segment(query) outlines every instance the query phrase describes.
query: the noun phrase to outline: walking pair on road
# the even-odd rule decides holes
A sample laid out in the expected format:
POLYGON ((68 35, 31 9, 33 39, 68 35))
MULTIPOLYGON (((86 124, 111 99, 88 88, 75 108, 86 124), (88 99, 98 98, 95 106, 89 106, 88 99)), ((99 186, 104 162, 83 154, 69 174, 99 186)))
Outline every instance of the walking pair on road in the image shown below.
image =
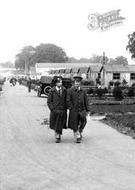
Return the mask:
POLYGON ((82 139, 82 133, 87 122, 86 117, 89 111, 88 102, 87 97, 85 92, 81 87, 81 83, 82 77, 78 76, 77 76, 75 77, 74 78, 74 84, 70 89, 66 90, 66 88, 62 86, 62 77, 57 77, 54 82, 55 82, 55 86, 51 89, 48 98, 47 103, 50 110, 50 128, 54 130, 55 134, 56 143, 62 142, 61 141, 61 137, 63 130, 69 128, 73 130, 74 136, 77 143, 80 143, 82 139), (67 109, 69 109, 69 114, 68 121, 67 120, 67 109), (67 125, 68 122, 68 126, 67 125))

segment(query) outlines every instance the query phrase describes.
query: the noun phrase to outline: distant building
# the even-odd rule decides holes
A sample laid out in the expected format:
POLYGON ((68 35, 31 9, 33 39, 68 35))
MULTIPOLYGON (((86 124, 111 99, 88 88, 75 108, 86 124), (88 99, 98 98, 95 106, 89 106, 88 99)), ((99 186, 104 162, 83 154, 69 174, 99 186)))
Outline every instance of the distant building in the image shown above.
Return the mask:
POLYGON ((85 79, 96 81, 96 79, 99 74, 100 68, 101 70, 102 65, 97 63, 36 63, 36 72, 38 76, 45 75, 45 73, 49 74, 53 76, 56 75, 60 75, 67 78, 73 78, 74 75, 78 74, 80 75, 85 79))
POLYGON ((108 85, 110 81, 114 81, 114 82, 118 81, 123 82, 121 81, 126 80, 128 84, 129 85, 133 85, 131 84, 135 83, 135 65, 121 65, 111 64, 107 64, 103 66, 102 65, 101 72, 101 80, 102 84, 106 85, 104 86, 108 86, 108 85))
POLYGON ((65 68, 65 72, 64 77, 69 78, 71 78, 71 75, 72 69, 70 68, 66 69, 65 68))
POLYGON ((99 78, 100 78, 100 73, 102 66, 101 64, 92 64, 94 65, 90 65, 88 73, 88 79, 90 79, 90 80, 95 82, 93 83, 96 83, 96 79, 99 78))
POLYGON ((49 75, 49 70, 51 69, 49 69, 47 64, 41 63, 36 63, 35 68, 36 73, 37 77, 38 78, 39 78, 43 75, 49 75))
POLYGON ((94 81, 95 85, 98 78, 101 82, 101 86, 102 85, 108 86, 108 83, 111 81, 118 81, 122 82, 125 79, 129 85, 133 85, 131 84, 135 83, 135 65, 109 64, 101 65, 103 64, 97 63, 37 63, 36 66, 36 71, 37 75, 47 75, 49 74, 53 76, 56 75, 61 75, 61 76, 69 78, 69 77, 73 78, 76 74, 80 75, 84 78, 82 79, 94 81))
POLYGON ((63 69, 69 68, 80 67, 89 67, 89 64, 97 64, 95 63, 36 63, 36 66, 35 64, 36 69, 40 69, 41 68, 46 69, 44 68, 49 69, 57 69, 62 68, 60 69, 64 68, 63 69))
POLYGON ((88 73, 90 69, 90 67, 80 67, 78 71, 78 74, 84 79, 88 79, 88 73))
POLYGON ((65 73, 66 69, 60 69, 59 71, 59 75, 63 77, 65 77, 65 73))
POLYGON ((76 75, 77 75, 79 71, 79 67, 73 67, 71 71, 71 78, 72 78, 76 75))

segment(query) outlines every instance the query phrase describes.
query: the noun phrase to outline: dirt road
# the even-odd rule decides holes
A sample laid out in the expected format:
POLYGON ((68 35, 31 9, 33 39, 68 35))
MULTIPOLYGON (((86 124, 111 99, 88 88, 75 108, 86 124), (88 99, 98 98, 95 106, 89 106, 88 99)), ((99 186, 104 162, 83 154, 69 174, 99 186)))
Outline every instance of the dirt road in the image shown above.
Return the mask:
POLYGON ((76 144, 74 141, 72 131, 65 129, 61 144, 55 144, 53 131, 48 128, 48 126, 42 125, 43 119, 48 117, 49 113, 46 103, 46 98, 37 98, 35 92, 28 93, 26 87, 18 85, 14 87, 10 87, 8 83, 6 83, 3 89, 3 93, 0 97, 0 190, 135 190, 135 141, 130 138, 119 133, 113 129, 102 123, 93 119, 88 122, 84 134, 84 138, 82 144, 76 144))

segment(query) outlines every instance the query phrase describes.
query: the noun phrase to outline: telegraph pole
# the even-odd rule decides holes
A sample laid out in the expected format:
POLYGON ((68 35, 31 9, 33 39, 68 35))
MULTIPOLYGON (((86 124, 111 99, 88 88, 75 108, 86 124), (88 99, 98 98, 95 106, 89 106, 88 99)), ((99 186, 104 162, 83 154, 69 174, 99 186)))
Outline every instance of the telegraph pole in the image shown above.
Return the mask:
POLYGON ((103 52, 103 67, 105 64, 105 52, 103 52))
POLYGON ((104 67, 106 63, 104 62, 106 62, 105 57, 105 52, 103 52, 103 61, 102 65, 103 69, 103 82, 102 80, 103 84, 104 86, 105 84, 105 72, 104 67))

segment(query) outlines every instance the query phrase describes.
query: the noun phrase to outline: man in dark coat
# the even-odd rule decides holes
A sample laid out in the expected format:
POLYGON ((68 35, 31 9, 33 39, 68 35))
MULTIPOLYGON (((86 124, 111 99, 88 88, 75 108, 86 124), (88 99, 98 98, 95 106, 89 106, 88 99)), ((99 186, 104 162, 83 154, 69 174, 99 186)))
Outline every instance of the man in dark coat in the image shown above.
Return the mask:
POLYGON ((55 84, 55 86, 50 90, 47 102, 48 106, 50 110, 50 128, 54 130, 55 132, 56 143, 59 143, 61 141, 61 137, 63 129, 64 128, 66 128, 67 112, 66 101, 66 97, 67 91, 66 93, 66 88, 62 86, 62 77, 57 77, 54 82, 55 84))
POLYGON ((28 82, 27 80, 28 92, 31 92, 31 88, 32 82, 31 78, 29 76, 28 82))
POLYGON ((87 96, 85 92, 81 87, 81 83, 82 77, 78 76, 74 77, 74 86, 69 89, 67 93, 67 105, 69 110, 69 114, 68 127, 69 128, 73 130, 75 138, 77 143, 80 143, 82 138, 82 133, 85 126, 87 122, 86 117, 89 111, 87 96))

